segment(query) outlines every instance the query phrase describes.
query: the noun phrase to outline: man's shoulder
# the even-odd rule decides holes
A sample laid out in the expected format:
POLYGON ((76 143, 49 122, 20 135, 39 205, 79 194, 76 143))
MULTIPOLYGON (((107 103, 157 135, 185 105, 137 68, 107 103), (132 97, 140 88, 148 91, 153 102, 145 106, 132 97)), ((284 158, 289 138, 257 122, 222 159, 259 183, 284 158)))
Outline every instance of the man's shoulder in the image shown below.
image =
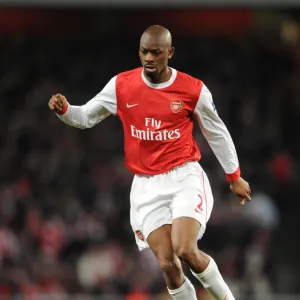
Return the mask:
POLYGON ((129 70, 119 73, 116 77, 116 88, 120 97, 120 93, 127 93, 133 86, 137 86, 141 80, 142 77, 141 76, 142 68, 140 67, 141 68, 137 68, 129 70))
POLYGON ((120 79, 128 79, 133 77, 138 76, 140 77, 141 75, 142 67, 138 67, 140 68, 137 68, 121 72, 117 75, 117 78, 120 79))
POLYGON ((190 84, 193 85, 201 87, 203 86, 203 84, 202 80, 199 79, 195 77, 184 72, 180 71, 177 70, 177 78, 190 84))

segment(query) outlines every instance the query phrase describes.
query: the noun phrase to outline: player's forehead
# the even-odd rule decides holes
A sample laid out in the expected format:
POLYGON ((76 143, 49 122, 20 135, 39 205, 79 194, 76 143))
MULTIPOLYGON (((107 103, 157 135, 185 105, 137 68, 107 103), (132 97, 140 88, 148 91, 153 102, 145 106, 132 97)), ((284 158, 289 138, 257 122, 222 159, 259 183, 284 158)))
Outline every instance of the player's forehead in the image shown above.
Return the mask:
POLYGON ((146 49, 151 50, 163 48, 168 47, 168 42, 164 36, 160 35, 153 35, 149 34, 145 33, 147 34, 143 34, 140 40, 140 47, 146 49))

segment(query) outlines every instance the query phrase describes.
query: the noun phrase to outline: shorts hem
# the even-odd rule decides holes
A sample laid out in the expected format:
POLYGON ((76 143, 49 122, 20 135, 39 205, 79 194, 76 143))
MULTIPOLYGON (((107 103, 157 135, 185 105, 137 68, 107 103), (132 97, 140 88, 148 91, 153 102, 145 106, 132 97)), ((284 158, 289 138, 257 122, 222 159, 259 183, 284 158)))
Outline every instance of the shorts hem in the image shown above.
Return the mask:
POLYGON ((144 239, 144 241, 141 240, 136 237, 136 243, 139 249, 139 251, 141 251, 145 249, 150 248, 150 247, 147 242, 147 239, 152 232, 165 225, 172 225, 172 221, 164 221, 166 222, 162 222, 156 226, 155 226, 148 231, 150 232, 143 233, 144 239))

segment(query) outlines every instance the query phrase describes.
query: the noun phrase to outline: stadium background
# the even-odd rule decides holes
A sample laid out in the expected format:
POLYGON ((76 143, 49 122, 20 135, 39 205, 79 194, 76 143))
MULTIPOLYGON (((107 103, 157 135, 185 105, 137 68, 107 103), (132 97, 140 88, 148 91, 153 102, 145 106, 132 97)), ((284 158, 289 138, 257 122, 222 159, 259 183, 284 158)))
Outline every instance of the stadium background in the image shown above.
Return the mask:
MULTIPOLYGON (((243 176, 252 184, 253 202, 242 209, 230 193, 222 169, 196 126, 195 135, 203 154, 202 163, 210 179, 215 198, 215 207, 204 238, 200 243, 201 247, 214 256, 237 299, 248 300, 283 299, 300 299, 299 175, 300 71, 300 12, 297 8, 298 1, 268 2, 269 8, 262 7, 261 2, 234 1, 230 2, 210 1, 211 7, 206 6, 204 1, 99 1, 36 1, 0 0, 0 6, 0 269, 0 299, 55 299, 121 299, 132 300, 169 299, 158 265, 150 251, 138 252, 129 223, 129 193, 132 176, 125 168, 123 158, 123 134, 120 121, 113 116, 91 130, 81 131, 67 126, 48 110, 47 102, 53 93, 61 92, 73 104, 83 104, 97 94, 111 77, 119 72, 139 66, 138 53, 139 37, 145 28, 153 24, 165 25, 172 32, 176 53, 170 64, 180 70, 202 79, 212 92, 219 113, 231 132, 239 155, 243 176)), ((190 277, 197 286, 199 299, 211 299, 194 279, 190 277)))

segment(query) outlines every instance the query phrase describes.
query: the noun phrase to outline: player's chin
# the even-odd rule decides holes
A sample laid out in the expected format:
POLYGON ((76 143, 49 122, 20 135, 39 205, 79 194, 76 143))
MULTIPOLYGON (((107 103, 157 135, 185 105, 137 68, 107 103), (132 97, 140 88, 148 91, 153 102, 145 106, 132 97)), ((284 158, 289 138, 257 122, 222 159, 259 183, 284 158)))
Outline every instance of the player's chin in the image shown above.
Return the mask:
POLYGON ((151 78, 156 78, 158 73, 156 69, 148 70, 150 69, 144 68, 144 71, 145 75, 151 78))

